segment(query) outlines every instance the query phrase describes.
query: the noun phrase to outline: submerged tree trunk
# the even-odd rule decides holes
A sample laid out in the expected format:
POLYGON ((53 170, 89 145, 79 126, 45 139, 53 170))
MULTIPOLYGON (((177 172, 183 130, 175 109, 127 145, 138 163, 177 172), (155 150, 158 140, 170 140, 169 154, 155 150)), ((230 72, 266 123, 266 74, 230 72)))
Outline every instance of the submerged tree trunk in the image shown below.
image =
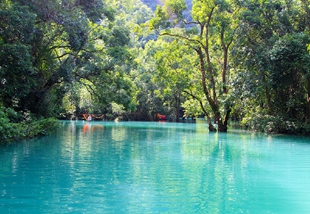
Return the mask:
POLYGON ((230 107, 227 107, 226 112, 226 116, 225 114, 224 122, 220 117, 218 123, 218 128, 219 132, 227 132, 228 128, 228 122, 230 117, 230 113, 231 111, 230 107))
POLYGON ((217 132, 217 130, 210 121, 209 124, 209 131, 212 132, 217 132))
MULTIPOLYGON (((220 25, 219 31, 214 31, 213 24, 219 24, 218 19, 223 17, 219 15, 221 11, 217 9, 221 2, 213 2, 206 5, 203 16, 196 16, 197 20, 189 23, 194 23, 200 26, 200 30, 198 34, 199 38, 175 34, 166 33, 162 34, 176 37, 185 41, 189 47, 196 51, 199 58, 199 69, 201 73, 200 81, 204 95, 213 113, 215 123, 217 123, 219 132, 227 132, 228 120, 229 120, 231 104, 227 104, 222 98, 223 95, 227 95, 229 90, 228 84, 229 70, 229 48, 233 41, 236 28, 235 24, 227 22, 225 25, 221 24, 220 25), (219 40, 220 42, 221 49, 214 50, 216 43, 213 43, 214 39, 219 40), (224 106, 224 112, 219 111, 224 106), (222 71, 220 75, 218 71, 222 71)), ((200 97, 199 98, 190 93, 193 98, 199 101, 203 111, 210 117, 203 106, 206 104, 201 102, 200 97)), ((230 10, 224 11, 230 14, 227 18, 228 18, 240 9, 232 7, 233 11, 230 10)), ((210 118, 209 123, 209 131, 216 131, 215 127, 212 124, 210 118)), ((196 5, 201 4, 197 2, 197 3, 196 5)))
MULTIPOLYGON (((207 87, 206 80, 206 74, 204 58, 202 51, 199 47, 196 51, 199 55, 200 63, 201 79, 204 93, 211 108, 214 114, 214 119, 215 121, 218 125, 218 131, 221 132, 227 132, 227 128, 230 112, 230 107, 227 107, 225 117, 223 122, 222 116, 219 110, 220 108, 219 104, 217 101, 217 96, 215 92, 215 87, 212 89, 214 90, 213 94, 213 98, 211 97, 211 93, 207 87)), ((213 130, 212 131, 216 130, 212 124, 213 123, 209 122, 209 130, 213 130)), ((210 70, 210 66, 208 64, 209 68, 210 70)), ((227 89, 225 89, 226 91, 227 93, 227 89)), ((212 75, 212 74, 213 73, 209 74, 212 75)))

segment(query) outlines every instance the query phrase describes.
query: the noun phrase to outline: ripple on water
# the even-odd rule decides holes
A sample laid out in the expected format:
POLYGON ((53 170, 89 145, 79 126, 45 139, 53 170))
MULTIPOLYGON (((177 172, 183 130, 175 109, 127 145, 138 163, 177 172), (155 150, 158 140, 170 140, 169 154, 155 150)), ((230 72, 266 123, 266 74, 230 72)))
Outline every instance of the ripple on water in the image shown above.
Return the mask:
POLYGON ((85 127, 85 122, 64 123, 65 128, 55 135, 0 148, 0 213, 306 213, 310 208, 309 200, 310 196, 310 145, 307 138, 275 136, 262 136, 244 132, 221 134, 208 134, 205 124, 143 123, 123 123, 101 122, 85 127))

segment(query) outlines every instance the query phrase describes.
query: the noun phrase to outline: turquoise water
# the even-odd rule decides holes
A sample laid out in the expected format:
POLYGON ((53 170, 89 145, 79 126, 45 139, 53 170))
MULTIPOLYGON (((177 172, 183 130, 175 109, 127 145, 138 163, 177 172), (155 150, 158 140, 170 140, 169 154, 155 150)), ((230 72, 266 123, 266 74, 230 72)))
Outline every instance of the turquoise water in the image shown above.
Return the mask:
POLYGON ((0 213, 92 213, 199 213, 310 213, 310 138, 282 136, 267 136, 239 131, 231 131, 226 134, 208 133, 206 124, 200 122, 187 124, 178 123, 128 122, 95 122, 87 123, 82 121, 74 122, 67 121, 62 123, 63 127, 53 135, 13 144, 0 146, 0 213))

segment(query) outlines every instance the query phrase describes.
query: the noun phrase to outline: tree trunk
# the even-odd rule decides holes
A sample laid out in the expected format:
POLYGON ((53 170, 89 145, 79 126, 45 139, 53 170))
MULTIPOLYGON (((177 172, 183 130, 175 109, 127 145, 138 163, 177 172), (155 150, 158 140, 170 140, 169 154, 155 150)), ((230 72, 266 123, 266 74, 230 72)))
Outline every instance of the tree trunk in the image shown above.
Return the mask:
POLYGON ((212 124, 210 121, 208 125, 209 125, 209 131, 212 132, 216 132, 217 130, 212 124))
POLYGON ((224 122, 219 122, 218 127, 218 131, 221 132, 227 132, 227 124, 222 123, 224 122))
POLYGON ((307 106, 306 119, 308 123, 310 120, 310 78, 308 78, 307 81, 307 106))
POLYGON ((180 97, 178 97, 180 96, 176 97, 176 122, 179 122, 180 120, 180 97))
POLYGON ((225 127, 225 123, 223 121, 219 112, 216 112, 214 118, 216 122, 218 125, 218 132, 227 132, 227 124, 225 127))

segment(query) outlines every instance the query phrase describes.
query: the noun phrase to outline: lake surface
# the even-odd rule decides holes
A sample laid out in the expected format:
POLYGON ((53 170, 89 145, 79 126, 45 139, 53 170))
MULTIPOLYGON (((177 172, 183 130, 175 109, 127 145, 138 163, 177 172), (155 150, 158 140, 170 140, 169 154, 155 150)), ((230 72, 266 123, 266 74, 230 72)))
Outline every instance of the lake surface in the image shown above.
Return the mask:
POLYGON ((269 136, 240 131, 231 131, 227 133, 209 133, 206 124, 202 122, 192 123, 120 122, 102 122, 64 121, 60 129, 52 135, 7 145, 0 145, 0 213, 53 213, 165 213, 280 213, 310 213, 310 138, 285 136, 269 136))

